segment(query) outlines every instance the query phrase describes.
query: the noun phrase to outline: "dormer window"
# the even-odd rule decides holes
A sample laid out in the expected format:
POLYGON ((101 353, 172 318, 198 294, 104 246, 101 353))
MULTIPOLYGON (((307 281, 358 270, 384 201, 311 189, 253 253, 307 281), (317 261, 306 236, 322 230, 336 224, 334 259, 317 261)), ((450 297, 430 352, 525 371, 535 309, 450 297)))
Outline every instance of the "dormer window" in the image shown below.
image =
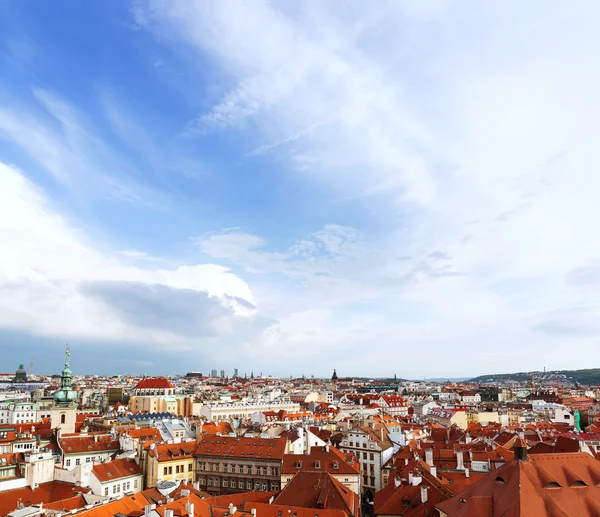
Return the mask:
POLYGON ((315 461, 315 468, 320 468, 321 466, 320 461, 315 461))
POLYGON ((333 469, 339 469, 339 465, 337 461, 334 461, 333 464, 333 469))
POLYGON ((296 468, 301 468, 302 466, 302 462, 300 461, 299 460, 296 464, 296 468))

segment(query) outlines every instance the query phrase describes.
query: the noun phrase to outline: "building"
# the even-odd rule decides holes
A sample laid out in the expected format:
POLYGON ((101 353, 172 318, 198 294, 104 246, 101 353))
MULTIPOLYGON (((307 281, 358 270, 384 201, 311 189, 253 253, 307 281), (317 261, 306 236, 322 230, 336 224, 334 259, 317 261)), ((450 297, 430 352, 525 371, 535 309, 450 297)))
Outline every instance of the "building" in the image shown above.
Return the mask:
POLYGON ((216 369, 212 369, 211 372, 211 377, 216 378, 217 376, 217 371, 216 369))
POLYGON ((70 368, 70 352, 67 346, 66 352, 65 363, 61 376, 60 388, 54 393, 53 398, 54 404, 50 411, 51 429, 59 429, 63 433, 74 433, 76 420, 77 396, 76 392, 72 388, 72 374, 70 368))
POLYGON ((251 491, 279 491, 281 480, 282 463, 286 448, 286 440, 282 439, 248 438, 209 436, 199 441, 195 454, 197 463, 197 480, 201 489, 213 494, 224 494, 251 491))
POLYGON ((336 516, 360 517, 360 496, 340 483, 327 472, 298 471, 283 490, 275 498, 272 504, 281 507, 294 507, 295 511, 288 510, 287 515, 319 516, 322 511, 337 510, 336 516), (304 511, 299 514, 299 509, 310 509, 313 511, 304 511))
POLYGON ((519 437, 514 448, 514 458, 449 500, 439 503, 436 507, 442 517, 492 517, 508 515, 518 517, 548 517, 561 515, 567 517, 597 517, 600 513, 600 462, 587 453, 561 453, 528 455, 525 443, 519 437))
POLYGON ((14 383, 28 382, 28 376, 23 364, 20 364, 18 369, 17 369, 14 377, 12 381, 14 383))
POLYGON ((136 412, 163 413, 171 413, 175 415, 185 415, 185 397, 179 395, 175 395, 175 389, 169 380, 163 377, 157 377, 155 378, 143 378, 135 387, 132 395, 129 400, 129 409, 136 412))
POLYGON ((326 446, 320 447, 313 447, 308 454, 299 455, 295 454, 286 454, 283 459, 283 463, 281 477, 281 488, 283 489, 297 473, 302 471, 315 472, 327 472, 340 483, 351 490, 356 494, 360 494, 361 482, 360 465, 355 456, 350 453, 343 453, 334 447, 326 446))
POLYGON ((113 497, 121 494, 136 493, 142 490, 143 486, 143 477, 142 472, 139 466, 135 461, 127 459, 117 459, 112 461, 93 465, 89 480, 89 486, 94 494, 100 496, 113 497))
POLYGON ((446 427, 451 427, 452 425, 456 425, 461 429, 466 430, 468 426, 467 414, 465 410, 448 409, 440 408, 432 408, 429 412, 427 418, 431 421, 446 427))
POLYGON ((279 400, 275 401, 259 401, 237 402, 223 402, 207 404, 203 405, 200 411, 200 416, 209 421, 213 421, 235 419, 247 419, 254 413, 259 412, 272 411, 277 412, 283 410, 289 412, 296 413, 300 411, 300 404, 287 400, 279 400))
POLYGON ((77 434, 66 436, 60 436, 58 440, 59 447, 61 454, 61 465, 64 470, 74 470, 81 466, 85 466, 84 478, 90 473, 93 465, 110 459, 112 455, 118 453, 120 449, 120 444, 118 439, 109 434, 99 433, 92 433, 90 434, 77 434))
POLYGON ((37 422, 37 405, 32 402, 20 402, 11 401, 0 403, 0 424, 16 424, 37 422))
POLYGON ((159 445, 151 444, 146 457, 146 486, 150 487, 154 487, 162 481, 168 481, 192 483, 195 481, 195 464, 194 453, 196 446, 196 441, 188 441, 190 442, 163 444, 159 445))
POLYGON ((362 493, 372 502, 375 492, 383 488, 383 481, 382 468, 393 456, 394 449, 384 425, 369 421, 369 425, 355 427, 349 430, 347 436, 341 441, 340 450, 345 453, 351 453, 356 456, 361 466, 362 484, 362 493))
POLYGON ((236 378, 238 377, 238 368, 234 368, 233 377, 236 378))

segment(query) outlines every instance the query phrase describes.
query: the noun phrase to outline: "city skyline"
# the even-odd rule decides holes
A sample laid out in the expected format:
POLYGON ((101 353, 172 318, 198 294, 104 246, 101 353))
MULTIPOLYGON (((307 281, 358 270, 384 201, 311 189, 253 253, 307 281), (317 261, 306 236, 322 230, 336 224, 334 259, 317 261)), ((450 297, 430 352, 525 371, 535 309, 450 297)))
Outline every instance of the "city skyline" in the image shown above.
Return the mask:
POLYGON ((77 372, 182 373, 199 368, 327 376, 334 365, 341 376, 395 374, 403 378, 457 378, 512 371, 576 369, 598 364, 600 253, 594 221, 598 218, 597 94, 599 41, 595 24, 600 7, 591 3, 579 9, 560 3, 430 4, 351 3, 342 11, 335 2, 249 2, 230 10, 224 2, 73 2, 64 5, 25 0, 2 2, 0 12, 0 351, 9 372, 33 357, 41 370, 68 341, 77 351, 77 372))

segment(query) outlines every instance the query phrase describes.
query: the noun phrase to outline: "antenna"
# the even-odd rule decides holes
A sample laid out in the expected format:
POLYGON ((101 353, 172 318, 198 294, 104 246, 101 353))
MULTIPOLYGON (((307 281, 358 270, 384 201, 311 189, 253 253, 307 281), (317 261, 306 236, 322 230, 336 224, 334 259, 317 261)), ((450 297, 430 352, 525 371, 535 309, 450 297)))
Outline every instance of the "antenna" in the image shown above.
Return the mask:
POLYGON ((33 358, 31 358, 30 363, 30 370, 29 375, 32 376, 33 372, 34 365, 34 361, 33 358))

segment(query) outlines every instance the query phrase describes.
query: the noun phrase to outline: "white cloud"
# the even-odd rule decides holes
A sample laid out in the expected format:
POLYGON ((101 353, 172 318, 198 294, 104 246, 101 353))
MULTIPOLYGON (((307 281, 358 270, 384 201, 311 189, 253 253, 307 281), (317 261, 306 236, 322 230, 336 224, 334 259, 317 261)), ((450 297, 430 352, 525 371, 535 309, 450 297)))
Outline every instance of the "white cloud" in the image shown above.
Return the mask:
MULTIPOLYGON (((485 368, 514 369, 513 355, 527 345, 532 368, 540 354, 552 354, 573 325, 563 323, 579 307, 587 307, 575 326, 586 330, 575 336, 581 355, 598 357, 592 337, 600 313, 593 302, 594 290, 566 280, 600 259, 600 244, 593 238, 600 209, 596 199, 600 184, 596 146, 600 110, 595 89, 600 77, 596 63, 600 43, 594 23, 599 9, 593 5, 576 10, 554 1, 543 5, 516 3, 498 5, 473 2, 451 10, 446 2, 433 2, 419 9, 392 2, 342 11, 325 2, 277 6, 257 0, 231 10, 221 2, 149 2, 145 25, 164 41, 179 41, 217 62, 230 77, 221 101, 186 126, 200 138, 211 131, 232 131, 251 138, 257 131, 263 144, 247 160, 275 157, 292 169, 324 184, 373 213, 368 226, 375 229, 360 244, 354 236, 335 257, 338 236, 334 232, 321 241, 315 234, 286 250, 273 251, 267 239, 239 232, 200 239, 203 252, 260 273, 276 273, 299 280, 291 291, 286 280, 260 284, 260 298, 280 321, 268 331, 268 343, 301 342, 312 346, 355 347, 371 343, 382 357, 396 349, 436 351, 430 367, 462 374, 485 368), (552 335, 539 332, 541 321, 544 329, 564 329, 552 335), (319 256, 319 246, 327 246, 327 256, 319 256)), ((564 354, 551 355, 555 367, 564 366, 564 354)))
MULTIPOLYGON (((211 314, 219 319, 253 315, 256 311, 252 307, 253 296, 247 284, 224 267, 213 264, 182 265, 168 269, 142 268, 122 262, 116 255, 100 251, 101 247, 90 241, 85 232, 75 227, 55 210, 45 194, 16 169, 0 162, 0 293, 0 327, 19 328, 39 335, 111 340, 189 346, 195 342, 189 335, 179 332, 182 321, 166 319, 159 327, 127 319, 116 303, 120 294, 128 295, 131 303, 142 303, 144 296, 155 305, 154 314, 161 314, 160 296, 174 305, 178 298, 199 303, 186 308, 189 314, 197 313, 195 317, 211 319, 211 314), (204 297, 199 298, 185 293, 198 293, 204 297), (99 292, 111 294, 101 297, 95 296, 99 292)), ((140 251, 133 254, 139 258, 140 251)))

